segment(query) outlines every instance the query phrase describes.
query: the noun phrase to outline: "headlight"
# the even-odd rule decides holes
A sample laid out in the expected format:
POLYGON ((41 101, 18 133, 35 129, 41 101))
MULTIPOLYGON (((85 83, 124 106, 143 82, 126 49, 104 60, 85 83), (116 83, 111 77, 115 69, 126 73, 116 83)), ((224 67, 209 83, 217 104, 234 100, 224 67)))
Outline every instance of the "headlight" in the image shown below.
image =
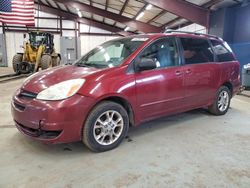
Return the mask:
POLYGON ((74 95, 81 87, 84 84, 85 80, 85 79, 71 79, 73 80, 64 81, 54 85, 42 91, 38 94, 36 98, 40 100, 60 100, 65 99, 74 95))

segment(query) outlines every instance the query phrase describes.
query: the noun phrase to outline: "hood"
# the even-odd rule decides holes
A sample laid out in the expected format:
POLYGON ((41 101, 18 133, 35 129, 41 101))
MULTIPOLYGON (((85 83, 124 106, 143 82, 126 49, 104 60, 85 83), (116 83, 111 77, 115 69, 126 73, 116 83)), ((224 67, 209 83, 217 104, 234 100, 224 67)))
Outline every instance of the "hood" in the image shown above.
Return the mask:
POLYGON ((43 71, 40 72, 30 76, 24 83, 22 87, 22 89, 30 92, 38 93, 43 90, 53 85, 67 80, 80 78, 84 78, 89 75, 99 71, 101 71, 101 69, 97 69, 92 67, 80 67, 72 65, 64 65, 66 66, 61 66, 50 69, 43 71))

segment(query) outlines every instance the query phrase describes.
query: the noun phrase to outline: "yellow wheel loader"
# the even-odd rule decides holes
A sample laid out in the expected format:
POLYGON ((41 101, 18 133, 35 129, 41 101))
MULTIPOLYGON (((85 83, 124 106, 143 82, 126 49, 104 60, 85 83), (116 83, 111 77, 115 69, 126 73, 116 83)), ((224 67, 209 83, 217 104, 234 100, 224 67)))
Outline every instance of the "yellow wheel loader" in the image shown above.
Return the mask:
POLYGON ((29 41, 24 44, 23 49, 24 47, 24 52, 22 53, 18 53, 14 55, 12 63, 13 63, 13 69, 15 73, 20 74, 27 74, 32 72, 36 72, 41 68, 42 70, 59 65, 60 63, 61 58, 60 54, 56 53, 54 48, 54 44, 53 41, 54 37, 52 34, 44 32, 30 32, 29 35, 29 41))

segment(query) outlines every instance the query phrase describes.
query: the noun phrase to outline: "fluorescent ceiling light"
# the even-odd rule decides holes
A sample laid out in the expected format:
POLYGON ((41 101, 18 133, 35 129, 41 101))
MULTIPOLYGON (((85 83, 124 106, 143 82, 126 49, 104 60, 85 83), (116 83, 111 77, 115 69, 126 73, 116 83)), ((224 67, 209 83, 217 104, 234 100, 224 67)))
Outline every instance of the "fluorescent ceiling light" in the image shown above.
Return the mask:
POLYGON ((126 31, 127 31, 131 28, 127 27, 123 30, 126 31))
POLYGON ((79 17, 81 18, 82 17, 82 13, 79 11, 77 12, 79 17))
POLYGON ((151 6, 153 5, 149 4, 146 6, 146 10, 149 10, 153 7, 151 6))
POLYGON ((81 18, 82 18, 82 14, 80 10, 78 9, 80 8, 76 8, 78 16, 81 18))
POLYGON ((144 12, 141 12, 136 18, 136 20, 138 20, 142 17, 144 16, 144 12))

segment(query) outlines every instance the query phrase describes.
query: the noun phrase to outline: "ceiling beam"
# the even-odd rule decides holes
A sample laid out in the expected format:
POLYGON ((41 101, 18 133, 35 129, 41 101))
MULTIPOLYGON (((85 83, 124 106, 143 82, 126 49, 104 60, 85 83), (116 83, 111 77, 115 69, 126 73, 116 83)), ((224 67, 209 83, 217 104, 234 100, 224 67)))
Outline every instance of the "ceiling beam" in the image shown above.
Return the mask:
POLYGON ((184 23, 183 23, 172 28, 170 29, 176 30, 180 28, 185 27, 192 24, 193 23, 189 21, 184 23))
POLYGON ((162 28, 164 30, 178 21, 182 19, 183 18, 178 17, 174 19, 163 25, 162 28))
POLYGON ((207 8, 211 8, 212 6, 221 2, 225 0, 212 0, 202 5, 202 7, 207 8))
MULTIPOLYGON (((212 6, 217 4, 225 0, 210 0, 210 1, 202 5, 203 8, 210 9, 212 6)), ((182 19, 183 18, 177 17, 178 18, 174 19, 171 21, 167 23, 162 26, 162 29, 166 29, 164 28, 169 27, 178 21, 182 19)), ((187 22, 186 23, 190 24, 193 22, 187 22)), ((178 26, 176 26, 173 28, 178 28, 178 26)))
POLYGON ((107 11, 109 3, 109 0, 106 0, 105 5, 105 10, 107 11))
POLYGON ((140 8, 136 15, 132 18, 135 19, 136 19, 139 14, 144 11, 145 11, 145 9, 148 4, 144 4, 144 6, 140 8))
POLYGON ((162 16, 166 13, 164 10, 161 10, 160 13, 159 13, 149 20, 147 23, 149 23, 155 20, 156 19, 160 18, 162 16))
POLYGON ((44 1, 49 5, 49 6, 54 8, 51 3, 47 0, 44 1))
POLYGON ((70 0, 72 1, 66 0, 54 0, 56 1, 72 7, 76 9, 77 8, 82 11, 91 12, 98 15, 111 19, 118 22, 122 23, 127 26, 131 27, 146 33, 156 33, 161 31, 161 28, 145 23, 139 21, 117 14, 111 12, 98 8, 85 4, 79 2, 75 0, 70 0))
POLYGON ((63 17, 69 20, 77 21, 83 24, 89 25, 102 29, 119 34, 119 35, 126 36, 131 35, 131 33, 127 32, 124 31, 119 28, 103 23, 92 20, 85 18, 79 18, 77 15, 67 12, 61 10, 46 6, 47 5, 39 5, 40 7, 39 11, 45 12, 59 16, 63 17))
POLYGON ((179 16, 188 20, 194 23, 196 23, 203 26, 208 27, 209 15, 209 10, 202 7, 197 6, 193 4, 183 0, 153 0, 155 1, 149 0, 143 0, 155 6, 165 10, 179 16))
POLYGON ((121 16, 124 11, 129 1, 130 0, 126 0, 123 5, 122 9, 121 9, 119 14, 120 14, 121 16))

